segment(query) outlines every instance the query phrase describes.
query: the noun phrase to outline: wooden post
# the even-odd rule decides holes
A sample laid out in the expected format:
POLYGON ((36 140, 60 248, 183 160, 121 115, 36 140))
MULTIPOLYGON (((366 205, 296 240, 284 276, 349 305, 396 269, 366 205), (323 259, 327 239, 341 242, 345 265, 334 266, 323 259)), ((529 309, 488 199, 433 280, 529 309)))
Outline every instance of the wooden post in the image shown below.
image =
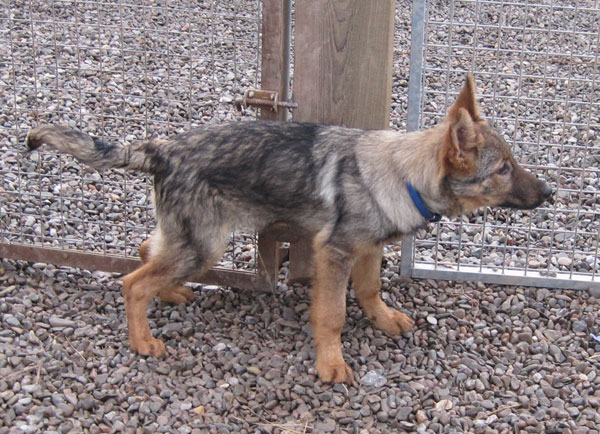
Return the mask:
POLYGON ((294 112, 294 120, 340 125, 368 129, 388 129, 391 98, 394 18, 395 14, 395 0, 364 1, 358 0, 314 0, 309 2, 299 0, 296 4, 295 66, 294 79, 294 101, 300 105, 294 112))
MULTIPOLYGON (((281 100, 287 100, 289 84, 289 53, 290 49, 289 42, 289 9, 290 5, 289 0, 263 0, 262 13, 262 47, 261 70, 261 89, 277 91, 281 100)), ((277 285, 280 262, 280 244, 272 233, 272 228, 267 227, 258 235, 258 246, 259 260, 258 269, 262 282, 261 289, 271 290, 277 285)), ((266 120, 274 120, 287 121, 287 109, 281 109, 276 112, 269 109, 261 109, 260 118, 266 120)))
MULTIPOLYGON (((261 69, 261 89, 279 92, 279 101, 287 101, 289 91, 290 47, 290 29, 289 16, 290 0, 263 0, 262 11, 262 46, 261 69)), ((266 120, 278 120, 283 121, 287 120, 287 109, 281 108, 276 112, 269 109, 261 109, 260 118, 266 120)))
MULTIPOLYGON (((293 114, 293 120, 369 129, 388 129, 391 101, 395 0, 313 0, 309 1, 295 1, 295 64, 293 98, 298 105, 293 114)), ((307 280, 311 276, 310 257, 312 249, 309 239, 290 245, 290 280, 299 281, 307 280)))

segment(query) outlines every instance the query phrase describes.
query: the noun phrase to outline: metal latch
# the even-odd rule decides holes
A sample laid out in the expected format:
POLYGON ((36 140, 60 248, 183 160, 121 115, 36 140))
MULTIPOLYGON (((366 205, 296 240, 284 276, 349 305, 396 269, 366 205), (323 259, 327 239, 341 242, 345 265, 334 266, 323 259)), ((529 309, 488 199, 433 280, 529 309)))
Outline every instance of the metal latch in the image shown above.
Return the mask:
POLYGON ((279 101, 279 97, 278 92, 274 91, 255 89, 247 89, 245 92, 243 97, 237 97, 234 102, 236 107, 240 112, 249 107, 267 108, 277 113, 279 107, 282 107, 290 109, 297 108, 299 104, 288 101, 279 101))

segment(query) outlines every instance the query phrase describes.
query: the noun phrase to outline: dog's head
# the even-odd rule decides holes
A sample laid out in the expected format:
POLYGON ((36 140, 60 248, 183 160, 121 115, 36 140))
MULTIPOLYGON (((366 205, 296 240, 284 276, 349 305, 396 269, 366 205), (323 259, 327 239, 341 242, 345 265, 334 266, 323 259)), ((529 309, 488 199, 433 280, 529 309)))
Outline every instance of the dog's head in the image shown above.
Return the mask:
POLYGON ((444 122, 444 136, 440 156, 444 173, 443 182, 445 189, 452 197, 457 212, 464 213, 483 206, 499 206, 522 209, 531 209, 538 206, 551 196, 552 191, 546 183, 521 167, 513 157, 505 140, 481 117, 476 100, 475 84, 472 75, 468 74, 466 82, 457 99, 449 109, 444 122))

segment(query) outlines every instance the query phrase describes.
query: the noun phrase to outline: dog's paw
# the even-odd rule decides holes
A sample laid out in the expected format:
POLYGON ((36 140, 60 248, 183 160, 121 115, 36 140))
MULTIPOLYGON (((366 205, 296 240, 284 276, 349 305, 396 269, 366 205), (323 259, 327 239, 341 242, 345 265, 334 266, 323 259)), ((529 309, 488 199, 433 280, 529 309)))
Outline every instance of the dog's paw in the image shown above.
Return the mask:
POLYGON ((188 287, 181 285, 183 286, 177 286, 161 290, 158 295, 160 300, 167 303, 178 304, 184 303, 190 301, 196 297, 192 289, 188 287))
POLYGON ((350 384, 354 384, 354 379, 353 375, 352 370, 349 365, 344 362, 336 364, 317 363, 317 371, 320 379, 324 382, 345 383, 350 384))
POLYGON ((374 318, 374 322, 376 327, 390 334, 399 334, 408 332, 414 324, 414 321, 407 315, 394 309, 388 309, 385 313, 374 318))
POLYGON ((147 355, 155 357, 161 357, 165 352, 165 345, 163 341, 159 339, 154 338, 150 338, 146 340, 138 340, 137 342, 131 341, 131 348, 138 353, 142 355, 147 355))

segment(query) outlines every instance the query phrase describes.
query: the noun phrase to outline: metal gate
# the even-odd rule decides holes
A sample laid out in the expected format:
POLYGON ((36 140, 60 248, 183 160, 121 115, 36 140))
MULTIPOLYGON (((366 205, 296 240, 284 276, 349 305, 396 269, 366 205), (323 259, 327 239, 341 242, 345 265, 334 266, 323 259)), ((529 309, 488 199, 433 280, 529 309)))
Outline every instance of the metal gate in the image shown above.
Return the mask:
POLYGON ((463 82, 466 71, 473 71, 479 90, 480 104, 484 114, 507 139, 517 159, 533 172, 546 179, 556 192, 554 203, 529 212, 488 209, 463 218, 441 221, 433 229, 404 242, 402 249, 403 273, 414 277, 578 289, 600 285, 598 250, 600 239, 600 167, 600 6, 597 1, 526 1, 470 0, 434 1, 414 0, 413 9, 410 88, 409 95, 409 129, 428 127, 439 121, 463 82))

